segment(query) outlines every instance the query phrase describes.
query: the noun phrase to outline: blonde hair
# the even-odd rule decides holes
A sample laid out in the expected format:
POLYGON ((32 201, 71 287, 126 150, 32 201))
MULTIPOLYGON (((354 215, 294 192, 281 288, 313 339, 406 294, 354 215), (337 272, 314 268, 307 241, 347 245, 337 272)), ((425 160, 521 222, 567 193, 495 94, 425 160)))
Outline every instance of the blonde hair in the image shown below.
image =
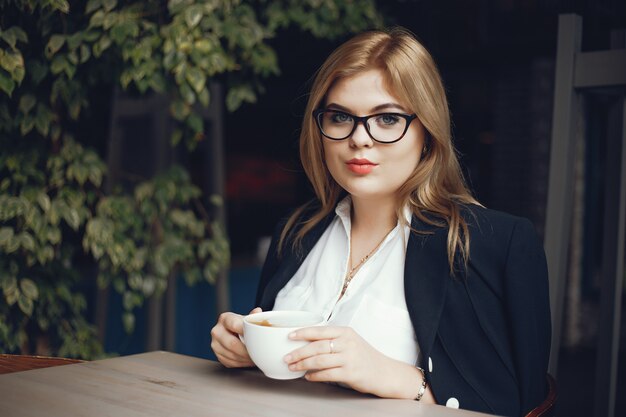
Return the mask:
POLYGON ((450 268, 454 273, 454 260, 457 250, 466 264, 469 258, 469 237, 467 224, 460 213, 462 204, 479 204, 466 187, 451 137, 449 109, 442 80, 432 57, 410 32, 401 28, 395 28, 388 31, 371 31, 355 36, 337 48, 326 60, 318 71, 313 84, 306 109, 300 136, 300 156, 303 167, 321 206, 307 219, 299 219, 308 205, 301 206, 288 220, 281 234, 278 247, 280 253, 287 237, 298 226, 293 242, 294 248, 299 247, 302 238, 334 209, 339 199, 345 192, 333 179, 325 164, 322 139, 312 114, 314 110, 323 105, 327 93, 336 81, 370 69, 378 69, 382 71, 388 86, 409 110, 415 113, 425 129, 427 150, 414 171, 398 191, 398 218, 402 220, 401 209, 408 205, 416 217, 429 224, 442 227, 448 226, 447 249, 450 268), (426 217, 425 212, 432 214, 426 217))

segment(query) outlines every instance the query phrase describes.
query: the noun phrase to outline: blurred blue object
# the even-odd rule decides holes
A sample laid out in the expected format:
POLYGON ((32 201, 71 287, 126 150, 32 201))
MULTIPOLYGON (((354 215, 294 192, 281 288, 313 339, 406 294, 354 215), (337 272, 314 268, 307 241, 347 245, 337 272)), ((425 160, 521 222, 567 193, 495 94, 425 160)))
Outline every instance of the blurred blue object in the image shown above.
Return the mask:
MULTIPOLYGON (((217 320, 214 286, 204 282, 195 285, 191 287, 187 286, 183 279, 178 279, 176 293, 176 329, 175 352, 183 354, 215 360, 216 358, 210 348, 211 337, 209 332, 217 320)), ((109 303, 105 345, 105 352, 127 355, 144 352, 146 338, 147 316, 145 307, 135 310, 136 322, 135 331, 129 335, 124 332, 121 319, 122 309, 122 297, 112 290, 109 297, 109 303)), ((242 267, 229 270, 231 311, 243 314, 247 314, 254 306, 255 295, 261 270, 261 267, 242 267)))
MULTIPOLYGON (((210 330, 218 320, 215 309, 215 287, 206 283, 198 284, 192 287, 188 287, 183 280, 179 280, 177 289, 176 324, 176 352, 183 354, 216 360, 215 356, 210 348, 210 330)), ((255 296, 261 269, 258 267, 232 268, 229 273, 231 311, 242 314, 247 314, 254 306, 255 296)))

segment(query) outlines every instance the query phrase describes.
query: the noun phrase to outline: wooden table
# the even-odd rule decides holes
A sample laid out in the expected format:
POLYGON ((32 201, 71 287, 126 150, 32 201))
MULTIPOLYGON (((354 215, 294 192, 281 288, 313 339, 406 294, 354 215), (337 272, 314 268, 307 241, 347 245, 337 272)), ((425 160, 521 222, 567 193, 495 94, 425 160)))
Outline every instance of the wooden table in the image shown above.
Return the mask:
POLYGON ((111 416, 182 416, 186 417, 201 416, 257 416, 261 417, 304 416, 318 417, 349 416, 388 416, 477 417, 486 415, 438 406, 421 404, 410 400, 381 399, 324 383, 312 383, 305 380, 278 381, 267 378, 259 371, 250 369, 243 370, 227 369, 212 361, 166 352, 152 352, 136 355, 0 375, 0 416, 25 417, 84 416, 88 417, 111 416))
POLYGON ((0 354, 0 374, 16 372, 49 367, 65 365, 82 362, 82 360, 65 358, 43 356, 23 355, 0 354))

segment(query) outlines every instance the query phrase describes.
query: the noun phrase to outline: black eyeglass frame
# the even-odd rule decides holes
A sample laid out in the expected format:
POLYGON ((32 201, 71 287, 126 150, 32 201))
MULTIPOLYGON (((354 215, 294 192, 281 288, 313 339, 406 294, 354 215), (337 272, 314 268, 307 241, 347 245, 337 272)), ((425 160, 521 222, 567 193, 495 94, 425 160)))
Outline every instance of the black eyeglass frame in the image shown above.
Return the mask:
POLYGON ((383 112, 360 117, 340 110, 330 109, 321 109, 317 109, 312 112, 317 126, 323 136, 331 140, 344 140, 352 136, 359 123, 362 123, 370 138, 376 142, 384 144, 391 144, 400 141, 405 135, 412 121, 417 118, 416 114, 409 115, 401 113, 391 112, 383 112), (383 141, 377 140, 371 133, 367 121, 373 117, 381 116, 383 115, 391 115, 403 118, 405 119, 406 123, 404 130, 398 139, 391 141, 383 141), (354 124, 349 134, 341 138, 337 138, 329 136, 324 132, 320 118, 320 116, 328 112, 343 114, 350 117, 354 120, 354 124))

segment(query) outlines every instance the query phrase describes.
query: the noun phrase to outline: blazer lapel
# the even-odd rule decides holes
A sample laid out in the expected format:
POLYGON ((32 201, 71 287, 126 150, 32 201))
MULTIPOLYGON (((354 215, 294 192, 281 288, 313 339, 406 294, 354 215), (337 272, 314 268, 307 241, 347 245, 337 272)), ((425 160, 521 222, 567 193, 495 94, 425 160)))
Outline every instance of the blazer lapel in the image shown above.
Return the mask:
MULTIPOLYGON (((419 345, 424 357, 429 357, 433 345, 444 304, 447 287, 450 278, 447 256, 447 229, 430 225, 421 221, 414 216, 412 220, 412 227, 416 230, 427 232, 431 234, 419 234, 411 232, 407 247, 404 272, 405 296, 410 317, 413 323, 419 345)), ((263 293, 260 305, 267 310, 273 308, 276 296, 297 271, 310 251, 317 242, 335 216, 333 211, 303 238, 301 249, 298 253, 294 252, 290 244, 285 245, 280 265, 267 285, 263 293)))
POLYGON ((443 308, 450 275, 447 254, 447 236, 448 228, 437 227, 425 223, 413 216, 412 223, 412 229, 426 232, 430 234, 419 234, 411 231, 408 243, 405 261, 405 296, 409 313, 415 330, 418 343, 424 359, 429 357, 435 339, 436 333, 443 308))
POLYGON ((281 259, 280 265, 265 289, 260 306, 269 306, 268 310, 272 308, 278 293, 287 283, 297 271, 310 251, 320 238, 328 226, 335 216, 335 212, 333 211, 309 231, 304 237, 301 242, 301 248, 295 253, 290 242, 286 242, 281 259))

